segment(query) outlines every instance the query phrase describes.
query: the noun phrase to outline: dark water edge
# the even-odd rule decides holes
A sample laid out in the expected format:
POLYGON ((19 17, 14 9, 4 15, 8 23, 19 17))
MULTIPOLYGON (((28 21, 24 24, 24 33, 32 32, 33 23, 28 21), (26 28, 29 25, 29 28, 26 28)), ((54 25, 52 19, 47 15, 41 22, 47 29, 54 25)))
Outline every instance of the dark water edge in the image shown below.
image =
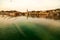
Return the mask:
POLYGON ((3 23, 1 24, 0 22, 0 27, 1 27, 0 30, 0 40, 60 40, 60 27, 52 28, 49 27, 53 27, 55 26, 43 25, 41 22, 40 24, 32 22, 16 22, 18 23, 13 23, 8 25, 7 23, 7 25, 3 25, 3 23), (1 26, 1 25, 2 25, 3 26, 1 26), (6 27, 5 28, 5 26, 6 26, 6 27), (3 27, 3 28, 2 29, 2 27, 3 27))

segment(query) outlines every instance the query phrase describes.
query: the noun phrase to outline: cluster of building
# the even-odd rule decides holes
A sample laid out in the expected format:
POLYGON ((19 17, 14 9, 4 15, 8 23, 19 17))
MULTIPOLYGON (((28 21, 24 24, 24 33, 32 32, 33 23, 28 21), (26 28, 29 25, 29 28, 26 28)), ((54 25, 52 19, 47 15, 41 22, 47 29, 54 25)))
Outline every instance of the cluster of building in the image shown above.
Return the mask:
POLYGON ((51 10, 41 11, 28 11, 28 9, 26 13, 23 13, 29 17, 32 17, 43 18, 55 19, 60 19, 60 9, 53 9, 55 10, 51 10))
POLYGON ((15 11, 0 11, 0 15, 5 16, 9 16, 14 17, 21 16, 34 17, 41 18, 45 18, 56 19, 60 19, 60 9, 55 9, 53 10, 40 11, 28 11, 27 9, 27 12, 23 12, 15 11))
POLYGON ((7 16, 14 17, 21 16, 25 16, 25 13, 13 10, 9 11, 0 11, 0 16, 4 16, 2 17, 7 16))

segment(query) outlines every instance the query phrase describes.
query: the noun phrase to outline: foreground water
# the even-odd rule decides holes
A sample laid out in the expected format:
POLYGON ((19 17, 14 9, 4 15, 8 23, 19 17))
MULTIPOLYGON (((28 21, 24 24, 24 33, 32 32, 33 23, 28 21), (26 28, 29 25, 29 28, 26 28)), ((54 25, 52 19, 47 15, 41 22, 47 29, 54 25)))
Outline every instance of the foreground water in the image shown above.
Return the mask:
POLYGON ((25 17, 12 17, 14 18, 8 17, 0 17, 0 40, 60 40, 60 20, 44 19, 45 18, 33 18, 29 17, 28 19, 25 17))

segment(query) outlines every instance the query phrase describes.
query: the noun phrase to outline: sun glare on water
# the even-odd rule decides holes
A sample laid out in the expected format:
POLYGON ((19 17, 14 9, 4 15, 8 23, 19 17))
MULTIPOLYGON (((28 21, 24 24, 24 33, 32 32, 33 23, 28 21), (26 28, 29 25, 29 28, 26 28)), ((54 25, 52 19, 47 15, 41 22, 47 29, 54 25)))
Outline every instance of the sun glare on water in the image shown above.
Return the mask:
POLYGON ((14 18, 9 17, 5 16, 7 17, 0 17, 0 24, 7 25, 14 24, 23 23, 27 23, 25 24, 30 23, 36 24, 34 23, 39 24, 46 25, 52 27, 53 25, 53 29, 55 27, 60 27, 60 21, 53 20, 41 18, 28 18, 27 20, 27 17, 22 17, 24 16, 18 17, 12 17, 14 18))

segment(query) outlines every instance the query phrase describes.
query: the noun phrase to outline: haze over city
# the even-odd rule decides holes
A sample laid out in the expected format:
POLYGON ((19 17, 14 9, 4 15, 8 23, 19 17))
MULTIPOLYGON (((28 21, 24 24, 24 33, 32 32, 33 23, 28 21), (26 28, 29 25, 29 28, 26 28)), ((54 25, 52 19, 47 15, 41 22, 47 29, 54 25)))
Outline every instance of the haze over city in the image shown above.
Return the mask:
POLYGON ((48 10, 58 8, 60 8, 60 0, 0 0, 0 10, 13 10, 22 11, 26 11, 27 9, 30 10, 48 10))

